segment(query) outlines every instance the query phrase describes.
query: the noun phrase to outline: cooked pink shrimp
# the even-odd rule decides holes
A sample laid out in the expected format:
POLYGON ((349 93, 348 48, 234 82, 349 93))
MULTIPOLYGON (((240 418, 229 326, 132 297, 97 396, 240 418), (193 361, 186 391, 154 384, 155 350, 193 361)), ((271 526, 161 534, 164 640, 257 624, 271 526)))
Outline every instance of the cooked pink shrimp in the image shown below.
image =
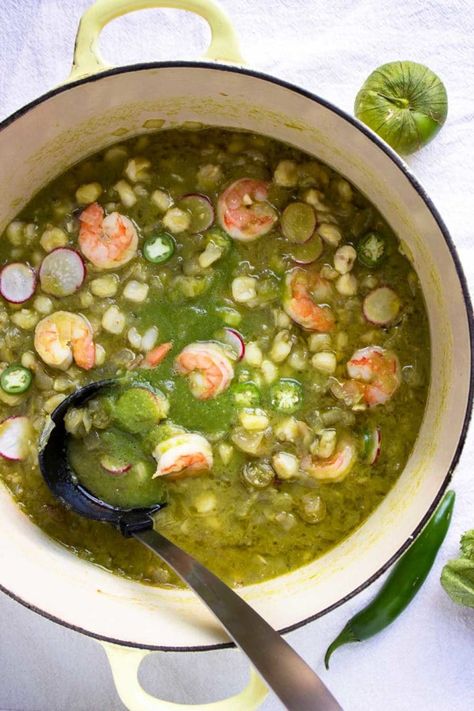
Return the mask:
POLYGON ((316 302, 325 302, 332 297, 332 286, 329 281, 321 277, 317 271, 295 268, 286 275, 283 302, 283 307, 287 314, 297 323, 307 330, 313 331, 328 332, 332 330, 335 324, 335 318, 329 306, 316 302))
POLYGON ((74 362, 80 367, 87 370, 95 366, 95 347, 93 339, 93 330, 86 318, 78 314, 65 311, 58 311, 40 320, 35 328, 34 345, 36 350, 43 361, 48 365, 61 370, 66 370, 74 362))
POLYGON ((155 367, 159 365, 164 359, 172 348, 172 342, 167 342, 157 346, 147 353, 145 357, 145 363, 147 367, 155 367))
POLYGON ((222 347, 213 342, 196 342, 185 347, 176 359, 176 367, 179 373, 188 376, 189 383, 192 394, 198 399, 203 400, 213 398, 222 393, 229 385, 234 376, 234 370, 230 360, 222 347))
POLYGON ((157 460, 157 469, 153 477, 166 476, 173 479, 183 476, 194 476, 212 468, 213 458, 211 445, 202 435, 190 433, 183 433, 172 437, 158 444, 152 455, 157 460))
POLYGON ((104 217, 104 209, 97 203, 92 203, 82 212, 79 218, 80 224, 79 245, 83 254, 96 266, 102 269, 111 269, 119 267, 131 260, 137 253, 138 239, 136 228, 129 218, 115 211, 104 217))
POLYGON ((304 458, 302 462, 302 469, 308 473, 311 477, 320 481, 333 482, 338 482, 345 478, 352 468, 357 458, 356 446, 354 440, 347 435, 343 435, 338 442, 334 453, 329 459, 319 459, 310 455, 304 458))
POLYGON ((236 181, 226 188, 218 199, 217 212, 219 223, 232 238, 242 241, 252 241, 269 232, 278 219, 277 211, 267 202, 268 196, 268 183, 250 178, 243 178, 236 181))
MULTIPOLYGON (((355 352, 347 364, 347 371, 351 379, 342 384, 341 395, 348 404, 352 405, 363 402, 370 407, 385 403, 392 397, 400 385, 401 381, 401 373, 399 361, 395 354, 378 346, 369 346, 355 352)), ((332 392, 338 396, 338 385, 332 392)))

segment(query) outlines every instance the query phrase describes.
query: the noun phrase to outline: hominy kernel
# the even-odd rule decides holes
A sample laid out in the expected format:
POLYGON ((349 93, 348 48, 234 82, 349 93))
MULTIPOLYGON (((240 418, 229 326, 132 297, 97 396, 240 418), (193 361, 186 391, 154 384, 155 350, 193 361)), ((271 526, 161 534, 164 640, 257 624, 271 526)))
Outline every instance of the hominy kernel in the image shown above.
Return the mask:
POLYGON ((130 301, 137 303, 141 303, 145 301, 148 295, 149 287, 147 284, 139 282, 135 280, 130 280, 125 286, 123 292, 124 298, 130 301))
POLYGON ((199 514, 205 514, 209 513, 215 509, 217 504, 217 498, 213 492, 208 491, 202 493, 198 495, 194 501, 194 506, 199 514))
POLYGON ((47 399, 44 403, 43 408, 46 413, 51 414, 67 396, 63 393, 59 393, 52 396, 47 399))
POLYGON ((141 157, 137 157, 131 159, 128 161, 124 171, 128 179, 133 183, 135 183, 139 181, 148 179, 149 175, 147 171, 151 166, 151 162, 147 158, 141 157))
POLYGON ((89 286, 93 295, 102 298, 109 298, 115 296, 118 290, 119 282, 119 277, 113 274, 109 274, 97 278, 91 281, 89 286))
POLYGON ((311 360, 313 367, 321 372, 329 374, 333 374, 335 371, 337 366, 337 362, 335 354, 331 352, 327 351, 322 351, 314 354, 311 360))
POLYGON ((218 445, 217 449, 220 457, 224 465, 229 464, 232 458, 234 452, 234 448, 230 444, 223 442, 218 445))
POLYGON ((340 276, 336 282, 336 288, 338 292, 342 295, 347 296, 351 296, 356 294, 358 289, 357 279, 354 275, 350 273, 345 274, 340 276))
POLYGON ((348 181, 343 179, 338 180, 337 188, 338 192, 342 200, 346 202, 350 202, 353 196, 353 192, 351 186, 348 181))
POLYGON ((278 163, 273 176, 273 180, 275 184, 284 187, 296 187, 298 180, 298 166, 293 160, 283 160, 278 163))
POLYGON ((249 365, 253 367, 258 367, 262 364, 263 356, 261 349, 255 342, 249 342, 246 346, 244 361, 249 365))
POLYGON ((31 330, 35 327, 38 322, 39 318, 38 314, 34 311, 29 309, 21 309, 20 311, 16 312, 11 315, 11 321, 17 326, 25 330, 31 330))
POLYGON ((342 238, 341 230, 336 226, 332 224, 326 223, 322 223, 317 227, 317 232, 322 239, 330 246, 337 247, 342 238))
POLYGON ((35 354, 31 351, 26 351, 22 354, 21 359, 21 364, 23 367, 31 369, 31 370, 35 368, 36 364, 36 359, 35 354))
POLYGON ((50 252, 59 247, 64 247, 68 243, 68 238, 65 232, 61 229, 57 227, 53 227, 44 231, 40 239, 40 245, 46 252, 50 252))
POLYGON ((83 291, 79 293, 79 300, 82 308, 89 308, 92 304, 94 301, 93 295, 88 291, 83 291))
POLYGON ((138 331, 135 327, 131 327, 127 333, 127 338, 131 346, 137 350, 140 349, 142 341, 142 337, 138 331))
POLYGON ((100 366, 104 364, 105 362, 106 356, 106 352, 103 346, 97 343, 95 345, 95 364, 96 366, 100 366))
POLYGON ((270 384, 276 380, 278 376, 278 369, 272 361, 268 360, 264 360, 261 364, 261 368, 264 379, 267 384, 270 384))
POLYGON ((343 275, 351 271, 357 257, 357 253, 355 249, 350 245, 345 245, 338 248, 334 255, 334 265, 335 269, 339 272, 339 274, 343 275))
POLYGON ((25 224, 19 220, 11 221, 6 230, 6 235, 11 244, 15 246, 20 246, 24 244, 24 232, 25 224))
POLYGON ((78 203, 82 205, 93 203, 97 200, 103 191, 102 186, 97 182, 81 185, 76 191, 75 196, 78 203))
POLYGON ((117 306, 113 305, 107 309, 103 315, 101 323, 103 328, 108 332, 117 335, 121 334, 123 331, 125 326, 126 320, 125 314, 120 311, 117 306))
POLYGON ((163 218, 163 226, 175 235, 188 229, 189 229, 191 222, 191 217, 189 213, 177 207, 173 207, 167 211, 163 218))
POLYGON ((298 475, 299 467, 299 461, 297 457, 290 453, 282 451, 275 454, 272 458, 272 464, 277 474, 278 478, 286 480, 287 479, 292 479, 298 475))
POLYGON ((33 307, 39 314, 43 315, 47 315, 51 313, 53 309, 53 301, 49 297, 42 295, 38 295, 33 302, 33 307))
POLYGON ((157 189, 151 194, 150 199, 156 206, 160 212, 165 212, 173 205, 173 201, 169 194, 163 190, 157 189))
POLYGON ((239 419, 245 430, 252 431, 261 431, 266 429, 269 424, 269 419, 264 410, 258 409, 251 409, 247 408, 239 411, 239 419))
POLYGON ((114 189, 116 190, 119 195, 120 200, 125 207, 131 207, 137 202, 137 198, 133 189, 128 182, 124 180, 120 180, 114 185, 114 189))
POLYGON ((153 326, 146 330, 141 339, 141 342, 139 348, 146 353, 147 352, 153 349, 157 342, 159 333, 157 326, 153 326))
POLYGON ((246 277, 244 276, 235 278, 232 283, 232 295, 235 301, 239 303, 247 303, 256 297, 257 280, 253 277, 246 277))
POLYGON ((310 351, 314 353, 315 352, 326 350, 331 346, 331 335, 324 333, 312 333, 308 338, 308 346, 310 351))

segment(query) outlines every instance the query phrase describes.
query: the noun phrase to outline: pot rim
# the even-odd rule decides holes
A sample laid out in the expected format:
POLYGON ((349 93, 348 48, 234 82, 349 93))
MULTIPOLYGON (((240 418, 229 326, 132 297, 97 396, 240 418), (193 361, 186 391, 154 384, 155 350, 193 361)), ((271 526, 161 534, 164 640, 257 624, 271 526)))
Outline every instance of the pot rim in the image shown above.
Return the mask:
MULTIPOLYGON (((94 82, 110 76, 153 69, 183 68, 192 69, 197 68, 241 74, 274 84, 296 93, 320 105, 336 114, 362 133, 387 155, 409 181, 430 212, 438 226, 452 257, 461 288, 466 309, 469 333, 471 366, 467 404, 462 427, 454 455, 439 490, 427 512, 412 533, 388 561, 363 583, 342 598, 315 614, 279 630, 279 634, 285 634, 298 629, 332 611, 360 593, 386 572, 391 565, 398 560, 427 523, 447 488, 462 452, 472 415, 474 395, 474 371, 472 367, 474 351, 474 319, 471 300, 465 275, 455 245, 441 216, 428 194, 400 156, 374 132, 359 120, 325 99, 294 84, 259 71, 215 62, 191 61, 167 61, 139 63, 116 67, 55 87, 22 107, 0 122, 0 132, 5 129, 16 120, 52 97, 89 82, 94 82)), ((233 642, 197 646, 175 647, 155 645, 139 645, 134 642, 107 637, 76 626, 38 608, 34 605, 22 599, 6 588, 0 583, 0 590, 17 602, 45 618, 60 625, 101 641, 128 647, 168 652, 196 652, 211 651, 236 647, 233 642)))

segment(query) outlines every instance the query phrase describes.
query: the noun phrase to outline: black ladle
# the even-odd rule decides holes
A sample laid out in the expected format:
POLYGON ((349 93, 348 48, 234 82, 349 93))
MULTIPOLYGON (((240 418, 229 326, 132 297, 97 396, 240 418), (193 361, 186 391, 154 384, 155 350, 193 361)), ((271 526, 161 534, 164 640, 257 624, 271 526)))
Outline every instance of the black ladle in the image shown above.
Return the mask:
POLYGON ((217 577, 192 557, 153 529, 153 517, 163 506, 159 504, 144 508, 125 509, 112 506, 99 499, 82 486, 70 466, 68 456, 68 434, 65 428, 64 418, 69 408, 80 406, 116 382, 108 380, 92 383, 78 390, 63 401, 51 415, 51 421, 44 430, 40 440, 39 463, 42 474, 49 488, 67 507, 88 518, 112 523, 126 537, 133 536, 165 561, 200 598, 218 619, 234 642, 240 647, 269 686, 288 709, 298 711, 341 711, 341 707, 320 679, 279 634, 238 595, 217 577))

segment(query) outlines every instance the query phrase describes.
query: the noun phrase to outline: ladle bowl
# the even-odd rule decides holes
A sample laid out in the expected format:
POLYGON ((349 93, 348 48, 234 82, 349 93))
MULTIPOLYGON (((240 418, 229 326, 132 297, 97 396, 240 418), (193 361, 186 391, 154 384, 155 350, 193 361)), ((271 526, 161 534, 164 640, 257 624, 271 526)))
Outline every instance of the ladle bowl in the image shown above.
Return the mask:
POLYGON ((104 380, 89 384, 70 395, 55 409, 40 439, 39 464, 43 476, 52 493, 66 506, 82 516, 112 524, 126 537, 133 536, 167 563, 201 599, 221 623, 231 638, 244 652, 265 681, 287 708, 297 711, 335 711, 341 707, 319 678, 279 634, 234 591, 195 559, 154 529, 154 517, 163 507, 162 503, 143 508, 123 508, 112 506, 91 493, 84 487, 71 467, 68 456, 68 436, 64 418, 71 407, 80 407, 93 397, 119 383, 113 380, 104 380))

